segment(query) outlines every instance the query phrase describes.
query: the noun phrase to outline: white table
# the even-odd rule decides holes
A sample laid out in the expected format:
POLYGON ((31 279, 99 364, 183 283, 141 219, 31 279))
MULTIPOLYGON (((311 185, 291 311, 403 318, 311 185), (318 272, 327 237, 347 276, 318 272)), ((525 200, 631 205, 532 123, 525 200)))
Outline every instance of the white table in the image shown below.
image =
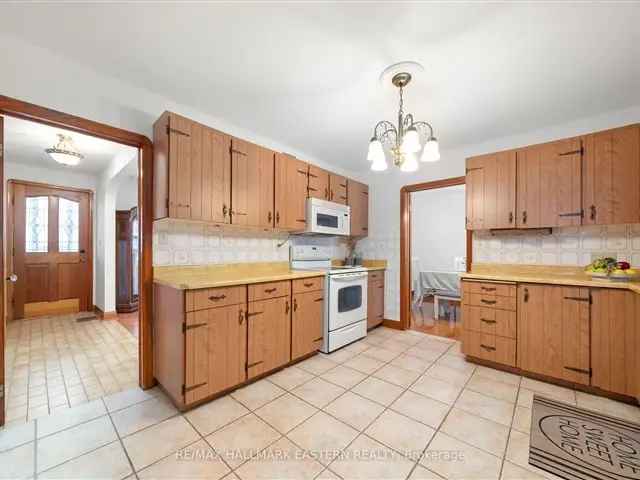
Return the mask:
POLYGON ((419 290, 416 296, 421 304, 423 295, 428 294, 433 295, 434 299, 434 318, 439 319, 439 300, 460 301, 461 296, 460 293, 460 278, 461 272, 425 271, 420 272, 419 290))

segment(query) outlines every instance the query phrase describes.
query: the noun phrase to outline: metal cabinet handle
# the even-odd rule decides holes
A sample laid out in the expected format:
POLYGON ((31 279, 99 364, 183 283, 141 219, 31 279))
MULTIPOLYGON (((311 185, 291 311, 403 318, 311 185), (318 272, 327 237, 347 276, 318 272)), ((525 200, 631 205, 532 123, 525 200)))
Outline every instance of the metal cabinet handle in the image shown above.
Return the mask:
POLYGON ((293 305, 293 310, 294 312, 297 311, 298 306, 297 304, 297 300, 298 299, 294 298, 293 305))
POLYGON ((489 287, 481 286, 481 290, 489 292, 496 291, 496 288, 494 287, 489 287))
POLYGON ((510 212, 509 213, 509 224, 512 224, 514 220, 514 215, 512 211, 510 212))
POLYGON ((479 346, 483 348, 486 350, 490 351, 494 351, 497 349, 494 347, 482 344, 479 346))
POLYGON ((527 223, 527 212, 525 209, 522 213, 522 223, 525 224, 527 223))
POLYGON ((481 301, 482 303, 492 305, 497 303, 497 301, 495 300, 489 300, 481 299, 481 301))
POLYGON ((210 301, 215 301, 222 300, 226 298, 226 295, 224 294, 220 295, 213 295, 208 297, 210 301))
POLYGON ((241 308, 239 311, 239 316, 238 321, 239 325, 242 325, 244 320, 244 312, 241 308))
POLYGON ((308 288, 313 286, 315 284, 311 283, 305 283, 307 282, 303 283, 304 287, 307 287, 308 288))
POLYGON ((590 219, 594 221, 595 221, 596 217, 596 207, 595 205, 591 205, 590 208, 590 219))
POLYGON ((322 297, 319 298, 314 300, 316 302, 321 302, 325 299, 322 297))
POLYGON ((327 187, 325 187, 324 192, 324 197, 325 199, 329 199, 329 191, 327 187))
POLYGON ((529 290, 526 288, 525 287, 523 298, 524 302, 528 302, 529 300, 529 290))
POLYGON ((270 210, 268 213, 268 222, 271 223, 272 221, 272 213, 270 210))
POLYGON ((264 292, 268 294, 275 293, 273 292, 277 291, 277 288, 272 288, 268 289, 265 289, 264 292))
POLYGON ((290 310, 290 305, 288 299, 286 302, 285 310, 285 314, 288 314, 290 310))
POLYGON ((223 204, 222 210, 223 216, 225 219, 226 217, 228 212, 228 208, 227 208, 226 204, 223 204))
POLYGON ((276 220, 276 224, 279 224, 280 220, 280 216, 279 211, 276 211, 275 220, 276 220))
POLYGON ((493 320, 481 318, 480 320, 485 323, 490 324, 495 324, 496 322, 497 321, 493 320))

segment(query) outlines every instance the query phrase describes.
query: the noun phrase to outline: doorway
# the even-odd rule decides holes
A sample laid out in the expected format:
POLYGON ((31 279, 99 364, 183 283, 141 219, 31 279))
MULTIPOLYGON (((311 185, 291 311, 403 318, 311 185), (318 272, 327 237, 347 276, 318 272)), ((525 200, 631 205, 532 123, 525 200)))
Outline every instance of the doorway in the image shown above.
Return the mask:
POLYGON ((403 329, 415 329, 429 334, 456 339, 460 338, 462 327, 460 300, 460 273, 471 269, 471 235, 465 228, 465 176, 448 179, 405 186, 401 190, 401 293, 401 324, 403 329))
POLYGON ((7 285, 7 321, 50 315, 85 312, 91 310, 93 305, 93 249, 92 226, 92 191, 9 179, 7 202, 7 270, 11 281, 7 285))
MULTIPOLYGON (((46 408, 50 414, 65 395, 68 407, 72 405, 71 397, 80 392, 86 399, 95 398, 107 390, 116 388, 114 382, 148 389, 154 385, 151 343, 151 315, 152 265, 151 254, 152 216, 152 144, 145 136, 5 97, 0 95, 0 195, 3 199, 0 258, 7 281, 0 291, 0 311, 4 312, 0 327, 0 426, 7 422, 7 403, 12 397, 12 387, 8 387, 7 377, 25 369, 25 365, 10 363, 20 355, 24 356, 24 344, 38 345, 45 350, 33 356, 39 363, 35 368, 33 387, 47 390, 50 385, 56 392, 47 392, 48 404, 31 412, 37 417, 46 408), (106 315, 95 315, 94 306, 98 291, 92 278, 96 272, 93 251, 101 251, 96 239, 111 237, 115 256, 116 234, 115 205, 107 236, 96 236, 96 194, 89 189, 69 187, 66 181, 74 176, 73 168, 63 173, 61 180, 41 178, 36 181, 24 181, 23 177, 6 184, 7 141, 6 123, 15 119, 28 120, 35 125, 52 127, 97 140, 117 143, 133 151, 136 159, 130 163, 135 175, 137 206, 137 271, 132 276, 137 285, 139 335, 135 338, 121 326, 122 333, 113 334, 116 323, 103 321, 106 315), (65 382, 65 367, 74 366, 78 377, 89 370, 85 362, 80 366, 70 361, 60 362, 59 368, 49 368, 49 354, 54 350, 43 344, 52 339, 60 340, 73 356, 92 339, 92 346, 85 353, 87 358, 102 359, 104 364, 94 368, 86 383, 70 374, 70 382, 65 382), (123 359, 126 354, 136 358, 127 368, 131 373, 128 379, 108 377, 103 370, 123 359), (13 323, 21 327, 7 329, 7 318, 20 318, 26 323, 13 323), (10 351, 6 348, 8 340, 17 340, 21 346, 10 351), (10 302, 13 287, 21 300, 10 302), (88 333, 86 326, 91 323, 97 326, 96 332, 88 333), (19 255, 12 255, 18 242, 23 246, 19 255), (46 375, 51 371, 56 379, 49 384, 46 375), (7 197, 20 208, 5 204, 7 197), (125 345, 117 341, 125 336, 127 340, 125 345), (69 345, 75 340, 78 348, 69 345), (16 269, 23 274, 14 276, 16 269), (11 250, 4 248, 11 242, 11 250), (104 386, 101 380, 112 384, 104 386), (18 283, 21 276, 25 284, 18 283)), ((104 289, 115 299, 116 291, 114 275, 113 287, 104 289)), ((111 194, 114 205, 117 194, 111 194)), ((17 393, 14 398, 25 394, 17 393)))

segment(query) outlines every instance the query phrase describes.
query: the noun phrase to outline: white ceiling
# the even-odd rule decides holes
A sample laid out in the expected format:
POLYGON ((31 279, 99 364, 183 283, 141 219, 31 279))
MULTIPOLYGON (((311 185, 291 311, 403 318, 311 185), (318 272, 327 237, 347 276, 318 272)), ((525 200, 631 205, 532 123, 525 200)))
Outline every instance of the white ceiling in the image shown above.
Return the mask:
POLYGON ((432 123, 443 148, 456 147, 536 129, 640 103, 640 2, 536 3, 477 2, 401 3, 302 3, 206 4, 202 3, 114 4, 0 5, 0 28, 35 44, 54 50, 108 75, 112 75, 291 146, 323 160, 355 171, 366 167, 366 147, 376 120, 395 120, 398 94, 378 83, 378 75, 387 65, 403 60, 416 60, 426 67, 425 73, 408 87, 404 108, 419 118, 432 123))
MULTIPOLYGON (((79 172, 97 175, 104 171, 113 159, 117 156, 122 155, 126 158, 132 158, 135 154, 134 148, 94 137, 38 123, 4 116, 4 157, 7 162, 25 164, 43 168, 79 172), (78 166, 71 167, 62 165, 54 161, 44 150, 56 144, 58 140, 57 133, 63 133, 72 137, 75 146, 84 157, 78 166)), ((134 169, 130 174, 137 175, 137 167, 136 162, 130 162, 134 169)))

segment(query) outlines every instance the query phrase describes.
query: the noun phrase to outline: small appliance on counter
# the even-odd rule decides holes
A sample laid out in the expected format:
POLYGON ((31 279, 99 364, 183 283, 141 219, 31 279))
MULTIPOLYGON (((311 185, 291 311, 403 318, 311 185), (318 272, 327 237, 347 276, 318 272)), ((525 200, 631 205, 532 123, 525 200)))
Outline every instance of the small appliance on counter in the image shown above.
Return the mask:
POLYGON ((350 207, 346 205, 314 198, 308 198, 306 206, 306 216, 307 220, 305 233, 310 234, 318 234, 346 236, 350 235, 350 207))
POLYGON ((367 268, 355 266, 331 266, 331 247, 298 245, 290 247, 290 265, 292 270, 315 270, 325 272, 323 337, 322 352, 329 353, 366 336, 367 332, 367 268))

